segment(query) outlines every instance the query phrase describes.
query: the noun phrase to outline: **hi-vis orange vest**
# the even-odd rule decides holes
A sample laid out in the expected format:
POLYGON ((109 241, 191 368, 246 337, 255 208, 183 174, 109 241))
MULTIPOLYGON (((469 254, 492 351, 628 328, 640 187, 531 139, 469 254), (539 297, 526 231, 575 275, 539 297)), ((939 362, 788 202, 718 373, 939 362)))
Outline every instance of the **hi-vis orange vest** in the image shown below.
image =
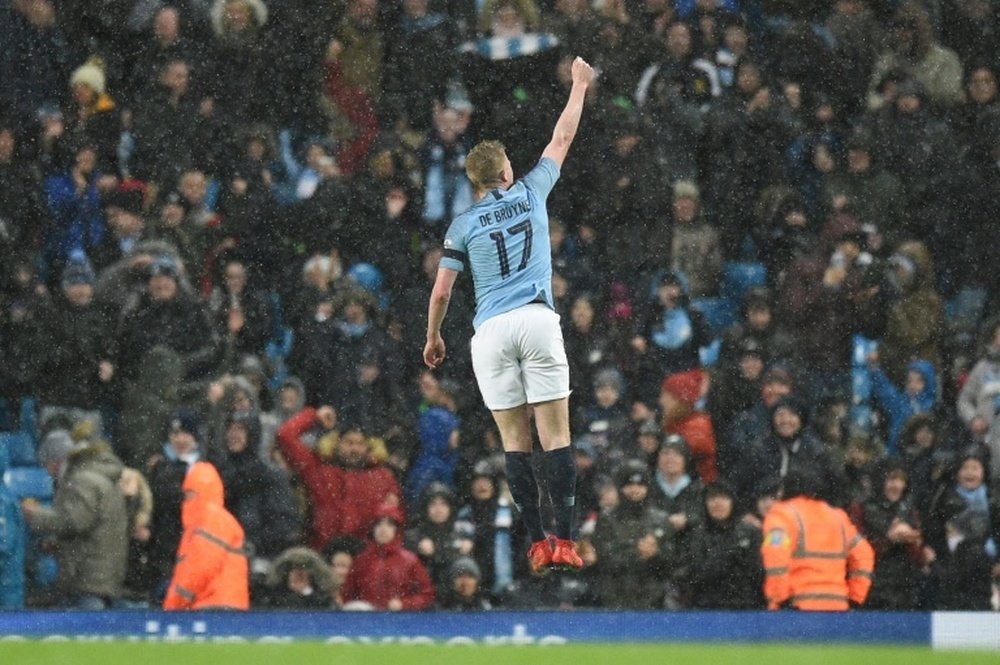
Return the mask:
POLYGON ((819 500, 800 496, 774 505, 765 518, 763 526, 764 535, 761 549, 765 575, 764 592, 769 609, 777 609, 786 603, 800 610, 847 610, 850 602, 863 604, 869 592, 874 561, 874 552, 870 545, 857 531, 845 512, 819 500))

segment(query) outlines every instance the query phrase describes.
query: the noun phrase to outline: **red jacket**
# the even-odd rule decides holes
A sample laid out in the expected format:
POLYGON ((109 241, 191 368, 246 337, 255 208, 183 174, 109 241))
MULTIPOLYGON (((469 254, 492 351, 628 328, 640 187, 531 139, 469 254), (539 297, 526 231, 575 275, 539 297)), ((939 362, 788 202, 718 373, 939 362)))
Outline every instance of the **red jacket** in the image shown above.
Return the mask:
POLYGON ((334 536, 351 535, 365 539, 379 509, 384 503, 398 501, 401 491, 394 475, 389 468, 378 464, 357 468, 349 468, 323 461, 318 453, 305 446, 301 440, 301 435, 316 425, 316 409, 306 408, 283 425, 277 432, 277 442, 288 464, 300 476, 308 491, 312 510, 311 545, 319 550, 334 536))
POLYGON ((247 554, 244 550, 244 532, 238 522, 223 506, 223 483, 214 467, 206 462, 197 462, 190 469, 182 487, 187 495, 182 506, 183 535, 179 547, 173 575, 163 606, 165 610, 231 609, 244 610, 249 609, 249 578, 247 554))
POLYGON ((348 175, 363 168, 367 154, 378 133, 378 125, 372 102, 361 88, 349 84, 345 79, 341 62, 327 63, 325 94, 330 103, 337 108, 351 126, 354 135, 342 143, 337 153, 337 165, 343 174, 348 175))
POLYGON ((709 483, 717 479, 716 456, 716 446, 713 425, 710 417, 705 412, 696 411, 676 422, 668 422, 663 429, 666 434, 678 434, 686 440, 691 454, 692 461, 703 483, 709 483))
POLYGON ((433 603, 435 595, 433 586, 426 570, 416 554, 402 547, 401 540, 401 531, 398 526, 395 540, 385 545, 371 543, 355 559, 342 590, 342 598, 345 603, 355 600, 365 601, 380 609, 386 609, 391 598, 400 598, 403 610, 420 610, 429 608, 433 603))

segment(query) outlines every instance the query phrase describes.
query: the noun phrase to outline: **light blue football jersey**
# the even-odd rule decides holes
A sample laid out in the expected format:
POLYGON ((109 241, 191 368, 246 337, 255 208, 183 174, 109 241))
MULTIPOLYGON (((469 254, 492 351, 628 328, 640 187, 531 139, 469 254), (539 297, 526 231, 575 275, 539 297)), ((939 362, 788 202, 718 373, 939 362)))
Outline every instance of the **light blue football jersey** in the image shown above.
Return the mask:
POLYGON ((551 289, 552 267, 548 217, 545 202, 559 176, 559 168, 552 159, 543 158, 524 178, 515 182, 508 190, 494 189, 463 213, 454 219, 446 234, 441 266, 459 271, 469 265, 475 286, 476 312, 473 324, 476 329, 487 319, 537 300, 543 301, 553 308, 551 289))

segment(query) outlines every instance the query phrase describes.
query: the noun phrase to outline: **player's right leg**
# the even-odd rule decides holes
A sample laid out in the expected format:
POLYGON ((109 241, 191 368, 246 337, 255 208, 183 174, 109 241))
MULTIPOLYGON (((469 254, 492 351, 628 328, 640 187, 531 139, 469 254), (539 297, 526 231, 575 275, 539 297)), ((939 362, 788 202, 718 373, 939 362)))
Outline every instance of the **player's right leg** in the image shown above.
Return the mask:
POLYGON ((522 340, 522 372, 526 396, 534 411, 534 417, 542 449, 547 484, 555 519, 555 539, 552 564, 557 568, 578 569, 584 564, 576 551, 573 535, 575 522, 576 480, 576 464, 572 454, 568 404, 569 386, 569 371, 558 316, 547 308, 535 307, 527 314, 530 318, 522 340))
POLYGON ((532 439, 527 405, 522 405, 511 409, 501 410, 493 410, 492 414, 500 432, 505 452, 508 485, 512 498, 520 513, 532 543, 528 553, 529 562, 533 572, 540 574, 547 572, 552 562, 553 546, 551 539, 545 532, 541 516, 539 501, 540 495, 532 464, 532 439))

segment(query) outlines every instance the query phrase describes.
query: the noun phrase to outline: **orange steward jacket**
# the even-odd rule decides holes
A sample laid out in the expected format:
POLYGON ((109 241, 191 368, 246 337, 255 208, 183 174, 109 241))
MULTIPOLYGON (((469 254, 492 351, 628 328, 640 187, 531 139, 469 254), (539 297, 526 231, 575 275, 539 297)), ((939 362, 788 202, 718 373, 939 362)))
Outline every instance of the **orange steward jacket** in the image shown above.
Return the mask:
POLYGON ((196 462, 190 469, 184 483, 185 498, 182 508, 183 533, 172 578, 163 606, 165 610, 210 609, 245 610, 249 608, 249 582, 247 554, 244 550, 244 531, 235 518, 224 508, 222 482, 214 466, 206 462, 196 462))
POLYGON ((874 561, 874 552, 870 545, 857 531, 845 512, 820 500, 799 496, 775 504, 765 517, 763 528, 762 558, 765 569, 764 592, 769 609, 790 606, 803 610, 847 610, 850 602, 863 604, 869 592, 874 561))

